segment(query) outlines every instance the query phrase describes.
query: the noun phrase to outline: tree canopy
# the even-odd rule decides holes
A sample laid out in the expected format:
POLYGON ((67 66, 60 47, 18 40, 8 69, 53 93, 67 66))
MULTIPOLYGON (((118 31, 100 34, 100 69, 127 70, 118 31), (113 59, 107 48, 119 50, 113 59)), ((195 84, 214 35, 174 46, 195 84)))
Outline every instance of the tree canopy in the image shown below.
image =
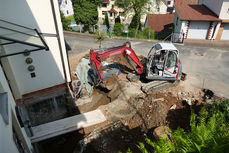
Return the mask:
MULTIPOLYGON (((121 8, 123 8, 125 14, 126 13, 131 12, 135 13, 133 15, 132 23, 133 22, 135 22, 131 24, 131 28, 136 28, 134 29, 138 30, 140 25, 140 21, 142 14, 147 12, 152 6, 152 4, 151 0, 116 0, 115 5, 116 5, 121 8)), ((156 5, 160 5, 159 4, 161 0, 156 0, 156 5)))
POLYGON ((70 23, 64 16, 62 12, 60 12, 60 14, 62 25, 64 30, 69 30, 69 27, 70 23))
POLYGON ((86 26, 89 27, 90 25, 94 25, 97 24, 98 20, 98 13, 97 8, 101 3, 102 5, 102 0, 72 0, 74 11, 74 17, 77 24, 81 24, 86 26))

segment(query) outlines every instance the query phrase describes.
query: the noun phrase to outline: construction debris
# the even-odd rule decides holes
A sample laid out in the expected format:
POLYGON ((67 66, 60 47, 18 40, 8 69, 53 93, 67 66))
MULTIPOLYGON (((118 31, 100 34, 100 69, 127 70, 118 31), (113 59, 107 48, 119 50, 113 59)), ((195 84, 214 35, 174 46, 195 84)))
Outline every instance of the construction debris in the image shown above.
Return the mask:
MULTIPOLYGON (((190 128, 189 124, 189 120, 191 109, 198 112, 204 103, 204 99, 213 99, 214 95, 209 91, 202 91, 193 87, 191 87, 186 73, 181 82, 156 81, 148 82, 132 73, 134 70, 128 65, 126 65, 126 60, 122 57, 118 56, 113 58, 108 58, 107 63, 116 63, 119 67, 122 73, 118 75, 113 75, 106 80, 106 84, 101 87, 93 87, 90 95, 86 95, 82 98, 76 101, 76 106, 83 112, 91 111, 97 109, 101 110, 109 123, 103 128, 99 127, 95 129, 87 136, 79 143, 81 147, 76 147, 75 152, 101 152, 116 152, 120 151, 125 152, 130 145, 135 146, 140 141, 144 141, 145 137, 152 136, 153 139, 158 138, 162 135, 168 133, 168 127, 175 130, 178 126, 188 130, 190 128), (151 128, 153 129, 156 128, 152 134, 151 128)), ((138 150, 134 146, 131 150, 138 150)), ((78 71, 77 76, 81 75, 78 71)))

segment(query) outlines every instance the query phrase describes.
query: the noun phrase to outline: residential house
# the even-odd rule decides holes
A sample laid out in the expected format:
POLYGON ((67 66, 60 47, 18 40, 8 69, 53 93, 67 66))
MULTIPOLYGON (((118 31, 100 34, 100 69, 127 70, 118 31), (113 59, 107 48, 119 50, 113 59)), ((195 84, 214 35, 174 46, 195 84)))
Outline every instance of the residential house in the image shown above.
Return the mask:
POLYGON ((176 11, 174 21, 175 28, 174 31, 177 32, 182 32, 185 34, 185 38, 188 39, 197 39, 218 40, 229 40, 229 2, 226 0, 221 0, 217 1, 213 0, 199 0, 199 4, 193 5, 185 5, 187 4, 180 5, 176 5, 176 11))
POLYGON ((126 18, 123 13, 123 9, 119 8, 118 7, 113 4, 115 4, 115 0, 104 0, 101 6, 98 7, 98 17, 99 21, 97 21, 101 24, 103 24, 103 23, 105 19, 105 15, 107 12, 109 20, 109 21, 111 25, 114 25, 115 23, 115 17, 116 19, 119 15, 120 16, 121 22, 124 23, 129 23, 131 20, 130 16, 126 16, 126 18))
POLYGON ((212 12, 209 8, 204 5, 187 5, 183 4, 185 5, 178 5, 175 7, 176 9, 174 20, 174 32, 179 33, 184 33, 184 38, 187 39, 215 39, 217 34, 218 30, 217 30, 221 22, 221 21, 216 14, 212 12))
POLYGON ((173 26, 174 14, 148 14, 145 23, 145 27, 150 27, 150 29, 151 29, 158 33, 167 33, 169 35, 173 30, 173 26))
POLYGON ((0 96, 0 135, 1 139, 0 144, 0 153, 34 152, 34 149, 31 143, 30 136, 32 136, 31 127, 32 126, 58 119, 56 114, 48 109, 49 107, 42 107, 44 106, 53 105, 58 107, 59 102, 64 99, 64 103, 66 103, 65 96, 68 89, 68 84, 71 80, 66 50, 64 41, 63 32, 60 16, 58 1, 54 0, 41 0, 37 1, 23 0, 9 0, 5 1, 1 1, 0 10, 0 96))
MULTIPOLYGON (((109 20, 112 25, 115 23, 115 18, 119 16, 120 16, 121 20, 121 23, 126 24, 130 24, 131 21, 133 16, 133 12, 128 12, 127 14, 123 14, 123 12, 124 10, 114 5, 115 4, 115 0, 104 0, 103 4, 99 7, 98 8, 98 12, 99 22, 101 25, 104 21, 105 19, 105 14, 108 13, 109 20)), ((152 4, 147 6, 147 11, 146 9, 144 14, 143 14, 141 18, 141 22, 144 23, 146 18, 147 14, 153 13, 154 14, 166 14, 167 12, 167 7, 164 1, 161 1, 159 4, 159 6, 156 5, 156 0, 151 0, 152 4)))
POLYGON ((71 16, 75 14, 74 13, 72 2, 71 0, 58 0, 59 6, 61 11, 65 17, 71 16))
POLYGON ((219 40, 229 40, 229 1, 227 0, 217 0, 219 1, 211 0, 203 0, 199 2, 207 7, 216 14, 221 21, 221 23, 217 25, 215 32, 216 33, 216 37, 214 37, 214 39, 219 40))

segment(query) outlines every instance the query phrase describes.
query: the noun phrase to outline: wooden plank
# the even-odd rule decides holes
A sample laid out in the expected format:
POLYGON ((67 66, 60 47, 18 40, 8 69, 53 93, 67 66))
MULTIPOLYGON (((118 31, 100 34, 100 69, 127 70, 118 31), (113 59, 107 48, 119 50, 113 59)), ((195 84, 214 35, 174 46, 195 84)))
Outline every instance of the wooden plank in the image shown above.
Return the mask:
POLYGON ((47 139, 53 137, 70 132, 83 128, 95 125, 103 122, 107 120, 106 119, 102 112, 99 110, 95 110, 93 111, 77 115, 67 118, 55 121, 37 126, 32 128, 34 135, 35 136, 31 137, 31 142, 33 143, 47 139))

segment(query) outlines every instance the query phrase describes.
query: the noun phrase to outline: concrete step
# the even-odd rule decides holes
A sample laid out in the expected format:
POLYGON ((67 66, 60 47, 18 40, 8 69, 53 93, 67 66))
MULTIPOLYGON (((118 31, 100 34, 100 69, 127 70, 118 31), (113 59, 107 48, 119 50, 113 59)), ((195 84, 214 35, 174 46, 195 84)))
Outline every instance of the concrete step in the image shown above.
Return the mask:
POLYGON ((93 111, 77 115, 63 119, 51 122, 44 124, 38 126, 32 127, 32 130, 34 135, 35 136, 31 137, 31 142, 33 143, 48 139, 56 136, 74 131, 87 127, 95 125, 106 121, 106 119, 102 112, 98 109, 93 111))

